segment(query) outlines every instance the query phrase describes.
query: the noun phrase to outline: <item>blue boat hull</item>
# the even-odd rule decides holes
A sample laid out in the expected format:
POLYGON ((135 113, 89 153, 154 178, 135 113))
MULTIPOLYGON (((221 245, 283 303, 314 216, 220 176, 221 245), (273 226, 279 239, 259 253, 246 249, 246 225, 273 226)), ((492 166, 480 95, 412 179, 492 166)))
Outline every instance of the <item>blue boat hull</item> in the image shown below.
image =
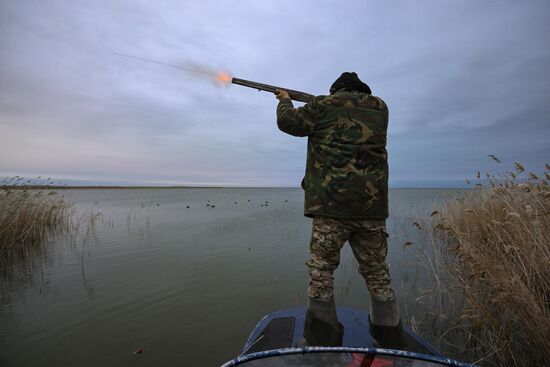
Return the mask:
MULTIPOLYGON (((261 319, 256 326, 249 337, 240 355, 254 353, 268 350, 297 347, 302 339, 306 314, 306 306, 299 306, 272 312, 261 319)), ((347 307, 337 307, 338 320, 344 329, 342 347, 359 348, 377 348, 375 341, 369 331, 369 312, 347 307)), ((435 348, 406 326, 405 331, 408 341, 407 351, 443 357, 435 348)))

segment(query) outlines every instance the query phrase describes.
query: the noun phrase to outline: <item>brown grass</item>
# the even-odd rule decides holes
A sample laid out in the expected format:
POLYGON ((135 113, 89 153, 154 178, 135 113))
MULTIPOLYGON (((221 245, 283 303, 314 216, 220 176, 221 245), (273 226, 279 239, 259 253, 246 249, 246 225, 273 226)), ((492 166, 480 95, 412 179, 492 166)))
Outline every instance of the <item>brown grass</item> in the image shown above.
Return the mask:
POLYGON ((41 248, 50 237, 57 232, 69 229, 70 209, 71 205, 57 195, 55 191, 47 189, 47 185, 40 190, 29 188, 34 182, 17 177, 6 179, 0 187, 0 258, 12 254, 24 255, 28 252, 41 248))
POLYGON ((522 164, 515 163, 515 169, 497 178, 488 174, 487 184, 478 184, 475 189, 457 199, 449 200, 445 208, 432 216, 435 220, 435 250, 438 257, 434 273, 440 287, 444 287, 434 299, 436 305, 443 302, 453 307, 439 308, 438 322, 445 324, 446 331, 441 335, 440 346, 456 358, 488 365, 513 366, 538 365, 550 359, 550 188, 547 181, 550 177, 550 166, 546 165, 545 180, 532 173, 525 174, 522 164), (444 278, 444 285, 439 281, 444 278))

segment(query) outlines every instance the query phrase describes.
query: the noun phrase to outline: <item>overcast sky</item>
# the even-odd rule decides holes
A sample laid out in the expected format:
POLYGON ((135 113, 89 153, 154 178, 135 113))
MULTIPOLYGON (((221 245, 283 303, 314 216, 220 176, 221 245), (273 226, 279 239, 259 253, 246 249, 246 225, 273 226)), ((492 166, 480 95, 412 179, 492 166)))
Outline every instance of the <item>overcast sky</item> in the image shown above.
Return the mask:
POLYGON ((234 85, 223 88, 207 79, 183 71, 113 55, 111 50, 179 65, 194 65, 228 72, 237 77, 325 95, 331 84, 343 71, 355 71, 390 107, 389 145, 390 181, 393 186, 454 185, 472 177, 477 170, 499 172, 516 160, 535 172, 550 161, 550 1, 280 1, 29 1, 6 0, 0 2, 0 175, 49 176, 89 183, 174 185, 183 184, 298 186, 304 172, 306 140, 281 133, 275 123, 276 98, 270 94, 234 85), (504 162, 502 167, 491 161, 486 155, 494 154, 504 162))

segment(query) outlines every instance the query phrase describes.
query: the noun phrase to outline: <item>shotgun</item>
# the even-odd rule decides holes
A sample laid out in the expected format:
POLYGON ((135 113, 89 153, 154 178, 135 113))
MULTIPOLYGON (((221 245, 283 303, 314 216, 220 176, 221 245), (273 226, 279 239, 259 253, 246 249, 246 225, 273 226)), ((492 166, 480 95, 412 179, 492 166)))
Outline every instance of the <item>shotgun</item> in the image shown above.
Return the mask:
POLYGON ((278 89, 288 91, 289 95, 292 100, 298 101, 306 103, 310 102, 314 97, 314 95, 299 91, 284 88, 266 84, 259 83, 247 80, 236 78, 232 78, 231 83, 255 89, 259 91, 267 91, 273 93, 278 89))

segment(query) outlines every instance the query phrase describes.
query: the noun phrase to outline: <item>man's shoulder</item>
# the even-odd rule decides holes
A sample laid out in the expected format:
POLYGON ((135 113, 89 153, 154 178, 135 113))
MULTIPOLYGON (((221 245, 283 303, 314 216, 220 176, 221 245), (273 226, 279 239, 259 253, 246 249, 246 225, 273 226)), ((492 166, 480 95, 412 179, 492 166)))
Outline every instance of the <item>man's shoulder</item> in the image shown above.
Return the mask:
POLYGON ((357 97, 353 95, 349 92, 340 91, 329 95, 319 95, 314 98, 314 102, 319 104, 326 105, 334 106, 335 107, 349 105, 354 104, 357 99, 357 97))
POLYGON ((314 98, 314 103, 323 105, 327 105, 335 107, 351 107, 368 108, 382 110, 387 110, 388 108, 384 100, 377 96, 361 92, 354 92, 343 91, 328 95, 319 95, 314 98))
POLYGON ((387 105, 383 99, 377 96, 371 95, 368 96, 372 99, 373 106, 374 105, 377 109, 384 110, 388 110, 388 109, 387 105))

